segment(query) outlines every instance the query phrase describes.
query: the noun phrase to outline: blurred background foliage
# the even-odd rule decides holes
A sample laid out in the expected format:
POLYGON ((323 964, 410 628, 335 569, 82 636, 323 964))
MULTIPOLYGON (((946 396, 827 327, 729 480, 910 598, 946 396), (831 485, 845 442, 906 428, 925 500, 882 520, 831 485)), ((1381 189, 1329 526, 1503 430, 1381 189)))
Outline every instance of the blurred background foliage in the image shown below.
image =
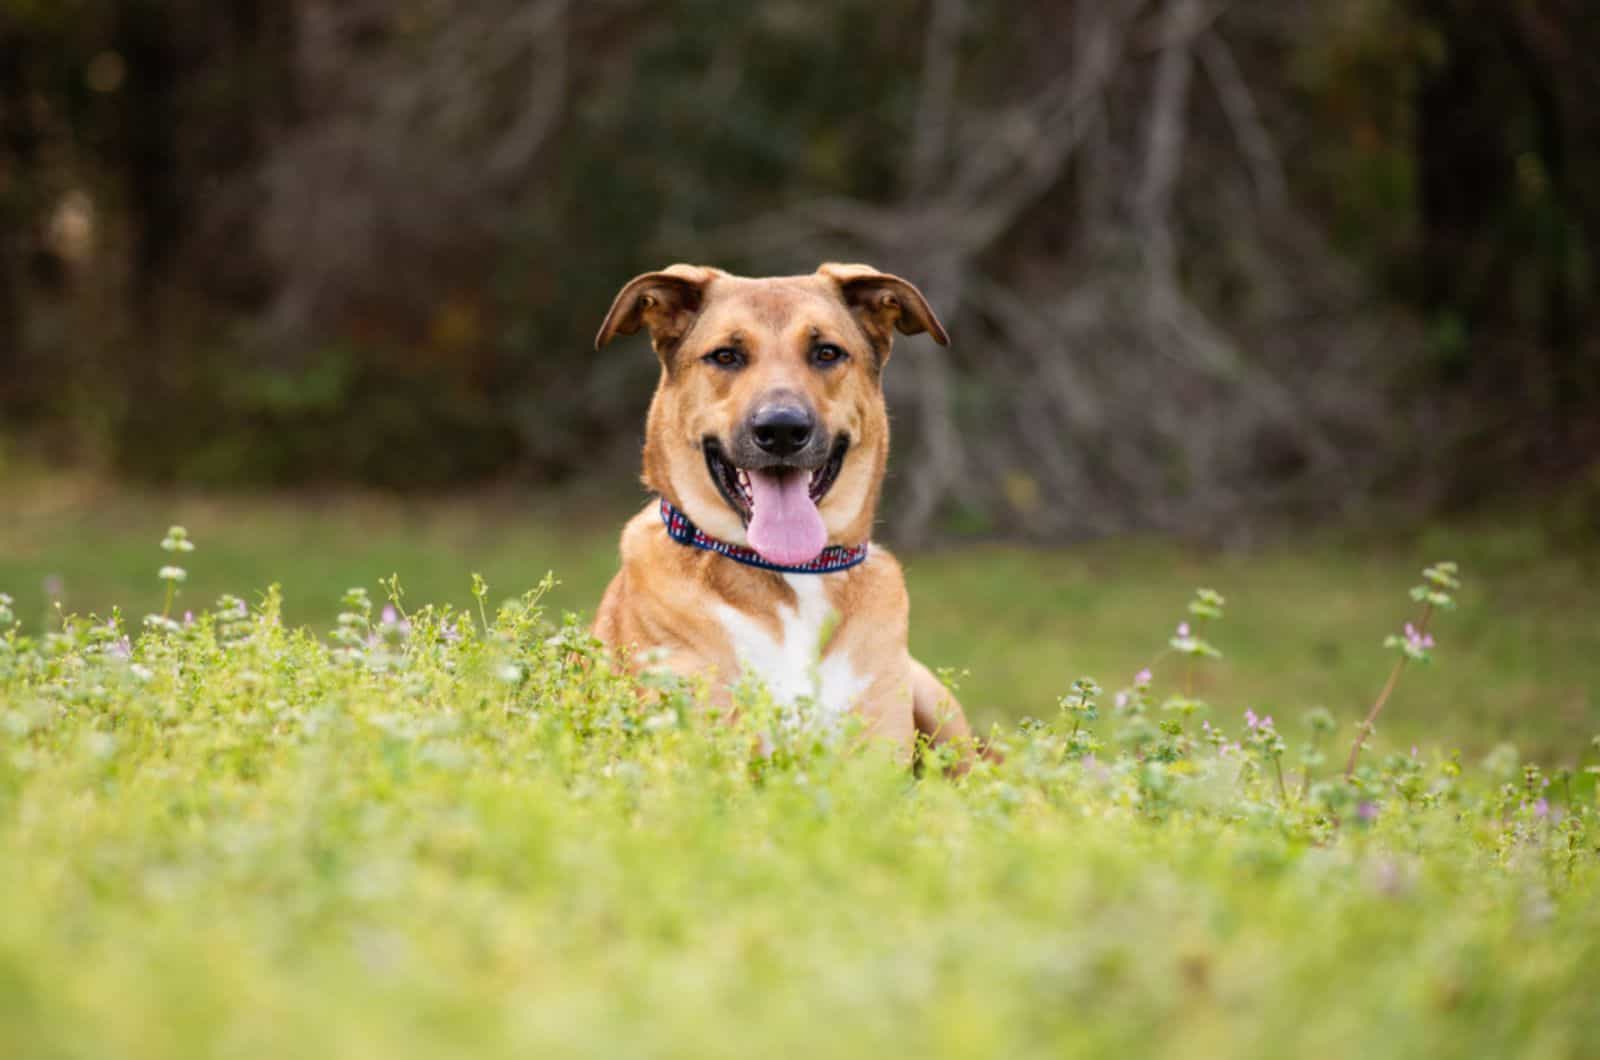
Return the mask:
POLYGON ((950 352, 910 342, 889 375, 897 429, 895 529, 909 537, 940 529, 1062 537, 1146 528, 1207 534, 1273 515, 1323 515, 1374 499, 1457 504, 1518 487, 1600 480, 1600 342, 1595 323, 1600 202, 1600 9, 1582 0, 1355 0, 1314 4, 1180 0, 839 0, 833 3, 594 0, 0 0, 0 410, 10 451, 162 482, 362 483, 410 489, 478 481, 628 480, 655 364, 640 346, 591 352, 591 337, 615 290, 632 274, 683 259, 765 274, 860 257, 922 283, 957 338, 950 352))

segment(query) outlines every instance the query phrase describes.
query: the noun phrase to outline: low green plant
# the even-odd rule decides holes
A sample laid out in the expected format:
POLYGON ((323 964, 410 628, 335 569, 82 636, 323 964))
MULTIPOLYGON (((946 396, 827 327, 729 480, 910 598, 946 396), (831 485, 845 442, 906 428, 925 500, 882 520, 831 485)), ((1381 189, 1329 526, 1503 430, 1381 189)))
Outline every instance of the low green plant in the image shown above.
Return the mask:
POLYGON ((990 733, 1005 761, 978 761, 965 776, 923 771, 775 706, 760 688, 743 687, 734 717, 708 717, 695 683, 660 674, 630 679, 570 615, 557 620, 542 605, 552 581, 497 605, 477 578, 470 609, 406 604, 397 578, 379 599, 353 588, 327 636, 284 623, 277 590, 126 632, 120 617, 64 619, 33 637, 0 612, 0 1056, 738 1056, 1457 1055, 1581 1056, 1592 1048, 1592 970, 1600 960, 1600 752, 1552 770, 1507 747, 1476 763, 1437 747, 1376 755, 1349 777, 1320 775, 1334 715, 1308 712, 1309 738, 1295 760, 1265 709, 1230 725, 1221 706, 1154 711, 1156 702, 1194 701, 1222 601, 1197 595, 1187 630, 1103 710, 1097 682, 1076 680, 1050 717, 990 733))
POLYGON ((1398 656, 1386 682, 1360 726, 1345 767, 1345 775, 1348 780, 1354 775, 1359 755, 1373 731, 1378 717, 1394 692, 1408 662, 1429 663, 1435 639, 1428 631, 1429 624, 1437 611, 1451 609, 1456 605, 1452 593, 1460 588, 1457 565, 1452 562, 1440 562, 1423 570, 1423 582, 1410 590, 1410 598, 1420 606, 1420 612, 1415 623, 1407 622, 1401 634, 1389 634, 1383 645, 1397 652, 1398 656))

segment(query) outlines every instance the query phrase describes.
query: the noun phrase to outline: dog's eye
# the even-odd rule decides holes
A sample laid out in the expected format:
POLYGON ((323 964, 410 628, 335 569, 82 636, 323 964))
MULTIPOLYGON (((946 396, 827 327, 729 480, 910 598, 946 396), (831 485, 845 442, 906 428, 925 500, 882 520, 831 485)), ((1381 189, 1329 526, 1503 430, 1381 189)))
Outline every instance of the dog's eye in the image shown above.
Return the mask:
POLYGON ((848 359, 848 353, 836 344, 818 344, 812 351, 812 361, 819 365, 831 365, 848 359))
POLYGON ((743 366, 745 362, 745 355, 740 351, 732 347, 724 347, 713 350, 701 359, 722 368, 735 368, 743 366))

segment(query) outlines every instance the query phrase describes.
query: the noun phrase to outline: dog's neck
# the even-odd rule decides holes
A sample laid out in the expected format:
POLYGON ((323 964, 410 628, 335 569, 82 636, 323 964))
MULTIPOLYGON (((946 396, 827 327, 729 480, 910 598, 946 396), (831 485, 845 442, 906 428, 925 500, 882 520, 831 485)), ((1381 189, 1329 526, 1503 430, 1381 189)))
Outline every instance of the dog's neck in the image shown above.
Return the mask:
POLYGON ((827 574, 847 570, 864 562, 869 554, 869 545, 865 542, 854 546, 828 545, 813 561, 798 565, 775 564, 765 559, 753 549, 723 541, 702 532, 686 515, 663 496, 660 501, 660 515, 670 538, 682 545, 716 553, 743 565, 784 574, 827 574))

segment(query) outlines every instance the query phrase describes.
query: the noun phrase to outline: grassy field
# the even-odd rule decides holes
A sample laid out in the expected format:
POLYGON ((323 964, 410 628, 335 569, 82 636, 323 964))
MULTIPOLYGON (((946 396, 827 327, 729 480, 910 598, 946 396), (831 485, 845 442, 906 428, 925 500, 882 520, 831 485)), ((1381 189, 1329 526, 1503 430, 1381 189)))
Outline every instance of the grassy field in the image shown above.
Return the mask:
MULTIPOLYGON (((913 649, 930 665, 970 671, 960 684, 975 718, 984 724, 1046 714, 1074 678, 1087 674, 1116 689, 1159 655, 1195 586, 1212 586, 1229 598, 1228 616, 1211 637, 1226 658, 1196 671, 1197 692, 1237 717, 1245 707, 1294 715, 1318 705, 1352 725, 1374 698, 1389 664, 1380 642, 1412 613, 1405 591, 1425 563, 1453 558, 1466 572, 1460 608, 1437 623, 1437 665, 1409 674, 1379 736, 1402 748, 1418 741, 1480 753, 1507 739, 1548 760, 1570 758, 1600 726, 1600 540, 1577 544, 1524 513, 1514 518, 1390 535, 1324 533, 1247 552, 1206 551, 1153 541, 1102 542, 1048 551, 989 545, 903 555, 913 593, 913 649)), ((24 626, 37 630, 56 620, 46 600, 59 595, 66 610, 143 615, 162 601, 155 547, 170 522, 184 523, 199 541, 178 608, 203 608, 227 591, 254 602, 271 583, 283 586, 285 619, 327 632, 345 589, 398 574, 409 601, 466 604, 473 571, 485 575, 497 600, 518 595, 554 571, 551 610, 590 614, 615 566, 615 537, 631 498, 480 496, 412 503, 348 496, 232 497, 134 492, 60 476, 0 481, 0 590, 14 595, 24 626)), ((1156 664, 1175 676, 1179 663, 1171 658, 1156 664)))
POLYGON ((402 615, 351 599, 331 639, 283 622, 275 596, 126 639, 121 626, 57 621, 0 640, 0 1057, 755 1057, 760 1056, 1593 1057, 1600 942, 1600 749, 1573 741, 1541 766, 1508 748, 1458 761, 1442 749, 1525 729, 1547 742, 1574 725, 1556 700, 1592 690, 1588 640, 1571 631, 1584 598, 1567 561, 1487 531, 1370 551, 1332 542, 1228 560, 1138 544, 1045 555, 980 549, 912 559, 926 652, 972 666, 971 691, 1043 719, 1001 733, 1007 758, 954 782, 868 752, 841 752, 842 734, 785 723, 756 695, 738 728, 704 723, 683 688, 660 686, 643 698, 602 663, 574 664, 593 645, 524 598, 480 617, 461 585, 479 568, 501 587, 529 585, 545 565, 576 572, 562 599, 580 605, 604 577, 610 551, 577 515, 78 495, 7 533, 5 581, 59 575, 81 607, 126 597, 133 615, 161 605, 149 588, 156 566, 178 560, 195 572, 180 608, 223 589, 281 579, 303 620, 331 628, 339 587, 398 569, 411 586, 402 615), (1240 721, 1241 688, 1294 704, 1374 684, 1417 557, 1443 548, 1479 564, 1462 609, 1439 628, 1448 665, 1412 676, 1395 706, 1432 737, 1418 753, 1369 753, 1352 783, 1336 777, 1342 731, 1310 750, 1296 710, 1240 721), (1201 685, 1218 704, 1205 728, 1158 707, 1184 676, 1169 660, 1126 706, 1086 689, 1055 706, 1077 669, 1129 670, 1167 636, 1197 580, 1236 594, 1214 637, 1230 654, 1201 685), (176 555, 156 548, 170 516, 188 521, 200 548, 176 555), (423 605, 428 597, 459 599, 465 613, 423 605))

